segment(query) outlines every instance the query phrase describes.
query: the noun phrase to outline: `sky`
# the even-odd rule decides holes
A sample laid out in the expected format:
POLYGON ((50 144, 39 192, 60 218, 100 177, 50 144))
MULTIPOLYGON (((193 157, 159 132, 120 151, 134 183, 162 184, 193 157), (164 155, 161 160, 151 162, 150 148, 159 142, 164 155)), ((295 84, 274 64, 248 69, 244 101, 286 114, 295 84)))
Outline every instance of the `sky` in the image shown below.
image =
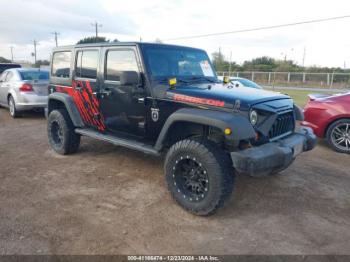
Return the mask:
POLYGON ((231 31, 339 16, 350 15, 350 0, 344 0, 295 0, 291 1, 273 0, 246 0, 242 1, 222 0, 211 1, 189 0, 97 0, 93 1, 81 0, 14 0, 8 1, 0 0, 1 5, 0 26, 0 56, 11 58, 10 46, 13 46, 14 60, 26 60, 33 61, 32 53, 34 39, 38 42, 37 51, 37 59, 48 59, 51 51, 55 45, 53 31, 59 32, 58 45, 66 45, 75 44, 79 39, 89 36, 94 36, 95 30, 91 24, 96 21, 103 25, 99 29, 99 36, 104 36, 110 39, 116 38, 120 41, 139 41, 152 42, 159 38, 165 43, 191 46, 204 49, 210 54, 220 49, 226 58, 241 64, 246 60, 261 56, 268 56, 278 59, 284 59, 284 56, 302 66, 305 49, 305 66, 313 65, 350 68, 350 18, 326 22, 267 30, 200 38, 168 41, 168 39, 187 36, 231 31))

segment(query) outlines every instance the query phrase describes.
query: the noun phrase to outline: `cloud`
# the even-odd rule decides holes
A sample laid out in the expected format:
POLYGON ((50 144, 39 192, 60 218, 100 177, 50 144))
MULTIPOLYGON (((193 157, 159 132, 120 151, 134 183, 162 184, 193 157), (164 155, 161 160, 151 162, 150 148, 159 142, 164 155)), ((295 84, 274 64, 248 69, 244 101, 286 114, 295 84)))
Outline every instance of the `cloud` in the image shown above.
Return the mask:
MULTIPOLYGON (((345 10, 350 10, 350 4, 348 0, 333 0, 330 6, 329 1, 303 0, 295 0, 291 2, 276 0, 267 0, 263 1, 255 0, 236 1, 228 0, 205 1, 195 0, 188 1, 182 0, 97 0, 93 1, 71 0, 62 0, 58 1, 49 0, 12 0, 2 5, 1 12, 7 16, 0 16, 0 56, 10 57, 9 46, 13 45, 15 49, 15 56, 19 59, 29 58, 33 48, 31 44, 34 38, 39 41, 38 52, 38 58, 48 58, 50 51, 54 44, 51 32, 60 31, 59 44, 74 44, 82 37, 94 35, 94 29, 90 24, 96 20, 104 25, 100 30, 100 35, 125 41, 138 40, 141 36, 143 41, 153 41, 157 38, 164 39, 185 36, 239 30, 249 28, 280 24, 335 16, 346 15, 345 10)), ((167 43, 193 46, 205 49, 210 53, 217 51, 220 47, 225 56, 229 58, 231 52, 234 61, 241 62, 255 57, 264 55, 281 58, 285 55, 301 64, 304 46, 307 50, 306 59, 306 65, 314 64, 332 66, 342 66, 345 60, 350 64, 350 55, 348 51, 350 44, 350 37, 347 33, 350 19, 345 19, 337 21, 253 32, 176 41, 167 41, 167 43)))
POLYGON ((68 37, 77 33, 94 34, 94 30, 91 24, 96 20, 100 22, 103 21, 103 30, 109 32, 125 34, 133 34, 135 29, 133 22, 128 18, 126 14, 120 14, 112 15, 100 7, 98 2, 89 2, 80 0, 70 1, 65 0, 55 1, 45 1, 37 0, 32 1, 14 0, 2 5, 0 12, 9 15, 0 17, 0 30, 1 34, 0 43, 7 43, 12 42, 18 44, 27 44, 33 41, 34 38, 38 40, 48 40, 52 31, 60 31, 61 35, 68 37))

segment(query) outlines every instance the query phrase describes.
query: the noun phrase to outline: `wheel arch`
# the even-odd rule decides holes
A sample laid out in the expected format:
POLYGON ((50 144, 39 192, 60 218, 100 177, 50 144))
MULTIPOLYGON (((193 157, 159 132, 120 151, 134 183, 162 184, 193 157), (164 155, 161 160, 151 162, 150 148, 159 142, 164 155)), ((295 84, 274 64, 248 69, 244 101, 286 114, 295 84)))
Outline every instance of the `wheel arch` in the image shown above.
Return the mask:
POLYGON ((235 115, 232 113, 215 111, 211 110, 192 108, 184 108, 176 111, 168 117, 159 135, 155 145, 155 149, 160 150, 164 147, 164 145, 172 130, 176 129, 176 126, 181 126, 184 131, 185 127, 180 125, 184 122, 187 126, 191 125, 197 127, 211 127, 222 131, 223 135, 226 128, 230 128, 233 132, 229 135, 225 135, 224 138, 228 140, 240 140, 254 138, 255 136, 255 131, 248 119, 243 117, 239 115, 235 115))
POLYGON ((68 94, 58 93, 54 93, 49 95, 48 102, 48 116, 52 110, 64 108, 66 110, 67 110, 68 114, 72 121, 74 126, 77 127, 84 127, 84 123, 76 106, 74 103, 73 99, 68 94))
POLYGON ((327 135, 328 130, 333 123, 335 123, 335 122, 343 119, 350 120, 350 115, 342 115, 340 116, 335 117, 337 118, 333 118, 326 124, 322 134, 323 136, 324 139, 327 135))
POLYGON ((5 101, 9 102, 10 97, 14 97, 13 98, 16 104, 17 102, 17 96, 16 92, 12 91, 14 90, 9 90, 8 94, 7 95, 7 100, 5 101))

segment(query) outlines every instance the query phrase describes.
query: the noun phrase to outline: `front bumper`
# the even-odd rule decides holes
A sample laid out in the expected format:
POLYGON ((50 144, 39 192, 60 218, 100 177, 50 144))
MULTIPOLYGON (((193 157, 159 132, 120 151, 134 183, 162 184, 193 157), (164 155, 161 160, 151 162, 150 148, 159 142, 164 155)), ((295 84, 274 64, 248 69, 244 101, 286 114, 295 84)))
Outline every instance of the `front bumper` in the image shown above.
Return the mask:
POLYGON ((303 152, 311 150, 315 147, 317 140, 311 128, 305 127, 301 127, 299 131, 294 133, 286 138, 255 147, 231 153, 231 158, 235 169, 240 173, 246 173, 253 176, 265 175, 265 174, 277 172, 285 169, 292 163, 296 156, 303 152))

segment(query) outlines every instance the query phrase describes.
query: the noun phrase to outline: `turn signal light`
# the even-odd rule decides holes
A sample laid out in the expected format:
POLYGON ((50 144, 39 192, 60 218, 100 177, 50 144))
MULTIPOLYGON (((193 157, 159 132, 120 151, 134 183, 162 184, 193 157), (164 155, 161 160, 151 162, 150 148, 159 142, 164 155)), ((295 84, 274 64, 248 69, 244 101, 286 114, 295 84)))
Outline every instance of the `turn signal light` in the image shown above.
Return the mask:
POLYGON ((226 128, 224 131, 225 135, 229 135, 232 134, 232 130, 230 128, 226 128))
POLYGON ((175 86, 177 83, 177 79, 176 78, 173 78, 169 79, 169 85, 171 86, 175 86))
POLYGON ((29 92, 33 91, 33 88, 31 84, 24 84, 18 89, 22 92, 29 92))

